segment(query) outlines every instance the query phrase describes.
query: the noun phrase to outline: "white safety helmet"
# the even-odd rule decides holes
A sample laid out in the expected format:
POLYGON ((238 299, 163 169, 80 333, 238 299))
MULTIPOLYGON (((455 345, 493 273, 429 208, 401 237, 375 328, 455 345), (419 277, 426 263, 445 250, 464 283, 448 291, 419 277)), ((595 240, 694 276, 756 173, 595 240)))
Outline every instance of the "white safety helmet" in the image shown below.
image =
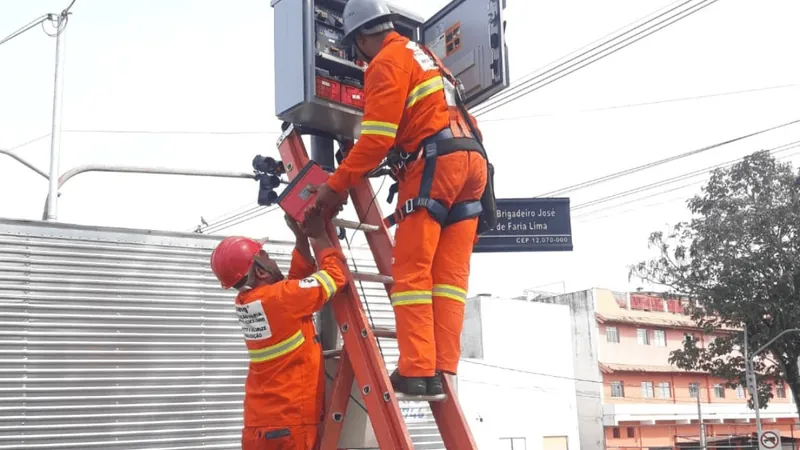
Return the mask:
POLYGON ((385 1, 381 0, 348 0, 343 10, 344 36, 341 42, 345 45, 351 45, 357 32, 369 35, 389 30, 394 28, 391 21, 398 15, 391 12, 385 1), (368 28, 363 28, 367 24, 372 25, 368 28))

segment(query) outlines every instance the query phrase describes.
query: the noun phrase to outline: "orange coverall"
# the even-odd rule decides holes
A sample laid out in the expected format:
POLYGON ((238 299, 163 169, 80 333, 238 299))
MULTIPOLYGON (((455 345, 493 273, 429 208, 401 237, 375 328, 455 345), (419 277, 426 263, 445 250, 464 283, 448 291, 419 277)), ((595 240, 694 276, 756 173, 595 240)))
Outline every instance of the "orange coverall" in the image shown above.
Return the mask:
MULTIPOLYGON (((391 301, 395 312, 399 353, 398 372, 404 377, 431 377, 437 370, 455 375, 460 355, 460 337, 463 323, 471 255, 477 232, 477 217, 458 222, 443 228, 424 209, 418 209, 399 222, 395 235, 392 274, 395 280, 391 293, 391 301)), ((451 112, 445 99, 445 85, 439 71, 430 58, 415 44, 396 32, 390 32, 385 39, 381 50, 369 65, 365 74, 365 106, 360 138, 328 181, 330 189, 340 193, 357 185, 365 174, 379 165, 393 146, 410 153, 418 149, 424 139, 452 125, 451 112)), ((478 152, 460 151, 438 157, 430 197, 439 201, 447 208, 458 202, 481 199, 487 180, 487 162, 478 152)), ((398 205, 418 196, 424 161, 418 160, 399 173, 398 205)))
POLYGON ((329 249, 321 254, 321 269, 315 272, 315 264, 304 259, 297 250, 293 251, 288 278, 275 284, 262 286, 239 294, 236 300, 236 307, 250 359, 245 388, 244 411, 244 427, 242 433, 242 450, 312 450, 318 445, 318 426, 323 416, 325 384, 321 350, 312 317, 346 282, 343 270, 345 259, 339 250, 329 249))

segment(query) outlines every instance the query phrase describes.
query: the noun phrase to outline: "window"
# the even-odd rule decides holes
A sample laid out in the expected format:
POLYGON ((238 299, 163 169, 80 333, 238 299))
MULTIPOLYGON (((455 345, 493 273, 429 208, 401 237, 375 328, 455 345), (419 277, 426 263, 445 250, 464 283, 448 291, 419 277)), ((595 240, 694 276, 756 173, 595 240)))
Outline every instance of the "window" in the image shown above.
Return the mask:
POLYGON ((635 429, 632 427, 627 427, 627 437, 630 438, 634 438, 635 436, 635 429))
POLYGON ((514 450, 526 450, 526 439, 521 437, 511 437, 507 438, 500 438, 502 445, 501 449, 514 450))
POLYGON ((607 342, 612 343, 619 343, 620 341, 619 333, 617 327, 607 326, 606 327, 606 334, 607 342))
POLYGON ((725 389, 723 385, 719 384, 715 384, 714 387, 714 393, 716 398, 725 398, 725 389))
POLYGON ((671 398, 671 390, 670 383, 668 382, 660 382, 658 385, 658 397, 661 398, 671 398))
POLYGON ((736 389, 736 398, 742 399, 745 398, 745 391, 743 386, 739 385, 736 389))
POLYGON ((786 398, 786 389, 785 384, 781 383, 777 383, 779 384, 776 384, 776 396, 779 398, 786 398))
POLYGON ((638 343, 644 345, 648 345, 650 344, 649 340, 649 336, 647 330, 645 329, 640 328, 638 329, 637 330, 637 339, 638 343))
POLYGON ((612 429, 612 434, 613 438, 617 439, 620 438, 620 432, 619 428, 616 427, 612 429))
POLYGON ((644 398, 653 398, 654 396, 654 391, 653 382, 641 382, 642 396, 644 398))
POLYGON ((689 392, 690 398, 698 398, 699 396, 700 387, 700 383, 696 382, 691 382, 693 383, 689 383, 689 392))
POLYGON ((611 384, 611 397, 615 397, 619 398, 624 397, 624 386, 623 382, 619 381, 612 381, 611 384))
POLYGON ((654 330, 653 335, 654 346, 666 347, 667 343, 666 342, 666 334, 664 330, 654 330))

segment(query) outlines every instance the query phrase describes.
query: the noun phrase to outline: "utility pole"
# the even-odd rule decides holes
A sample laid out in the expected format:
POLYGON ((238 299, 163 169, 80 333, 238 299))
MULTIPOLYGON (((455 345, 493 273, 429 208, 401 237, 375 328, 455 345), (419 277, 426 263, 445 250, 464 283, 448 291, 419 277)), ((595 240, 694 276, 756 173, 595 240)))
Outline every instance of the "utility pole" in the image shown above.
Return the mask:
MULTIPOLYGON (((759 399, 757 389, 757 384, 754 371, 753 363, 750 358, 748 349, 749 345, 747 327, 745 324, 744 331, 744 352, 746 375, 746 381, 752 398, 755 411, 755 416, 757 432, 757 440, 760 439, 762 431, 761 427, 759 399)), ((752 356, 755 357, 756 353, 752 356)))
POLYGON ((60 165, 61 127, 63 73, 64 35, 68 19, 67 16, 68 12, 66 10, 59 14, 51 16, 51 20, 55 20, 56 30, 56 42, 55 65, 51 141, 49 183, 49 190, 46 221, 55 221, 57 216, 59 173, 60 165))
POLYGON ((760 418, 760 407, 757 389, 757 384, 754 367, 754 360, 757 355, 782 336, 788 333, 796 333, 800 332, 800 328, 796 328, 784 330, 759 348, 750 356, 748 348, 749 344, 747 328, 745 323, 744 330, 744 352, 746 375, 746 381, 752 398, 755 411, 755 416, 757 432, 757 439, 760 439, 762 432, 762 426, 760 418))
POLYGON ((699 438, 700 446, 701 450, 706 450, 706 442, 705 427, 703 423, 701 406, 700 393, 700 382, 698 382, 697 401, 698 418, 699 426, 699 438))

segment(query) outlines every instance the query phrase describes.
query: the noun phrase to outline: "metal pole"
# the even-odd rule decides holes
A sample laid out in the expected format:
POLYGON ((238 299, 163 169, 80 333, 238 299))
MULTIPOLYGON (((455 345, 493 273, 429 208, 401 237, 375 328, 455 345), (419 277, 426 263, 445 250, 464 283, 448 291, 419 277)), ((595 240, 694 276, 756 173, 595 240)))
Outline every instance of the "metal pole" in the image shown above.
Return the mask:
POLYGON ((701 405, 699 389, 698 387, 697 404, 698 415, 699 429, 699 436, 700 446, 701 450, 706 450, 706 442, 705 427, 703 423, 701 405))
MULTIPOLYGON (((748 334, 746 324, 744 330, 744 353, 746 368, 746 379, 753 401, 755 415, 757 434, 756 439, 759 440, 761 436, 762 431, 761 427, 759 399, 757 389, 757 382, 755 376, 753 364, 748 350, 749 344, 748 334)), ((756 356, 754 353, 753 358, 756 356)))
MULTIPOLYGON (((338 346, 339 332, 339 328, 334 316, 330 303, 327 303, 318 314, 319 328, 321 343, 323 350, 335 350, 338 346)), ((334 169, 334 143, 332 139, 314 135, 310 135, 310 159, 325 168, 334 169)))
POLYGON ((61 128, 61 120, 63 76, 64 33, 65 33, 67 16, 66 14, 58 14, 56 21, 56 48, 53 101, 50 162, 48 203, 46 220, 55 221, 57 217, 58 189, 58 184, 60 160, 61 128))

